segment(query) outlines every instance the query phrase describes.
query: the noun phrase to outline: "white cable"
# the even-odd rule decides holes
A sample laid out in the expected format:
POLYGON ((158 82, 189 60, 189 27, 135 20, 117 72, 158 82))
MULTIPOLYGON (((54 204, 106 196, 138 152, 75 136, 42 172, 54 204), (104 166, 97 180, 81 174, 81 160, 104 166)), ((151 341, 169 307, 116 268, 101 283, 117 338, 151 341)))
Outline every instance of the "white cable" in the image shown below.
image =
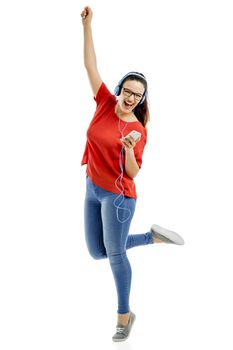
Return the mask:
MULTIPOLYGON (((124 223, 125 222, 130 218, 131 214, 131 210, 127 208, 123 208, 119 206, 124 202, 124 187, 122 182, 124 169, 123 168, 123 162, 122 164, 124 150, 124 146, 122 144, 122 146, 119 157, 119 164, 121 172, 117 179, 115 180, 115 184, 116 188, 120 191, 120 193, 115 199, 113 202, 113 203, 116 208, 116 213, 117 219, 120 223, 124 223), (121 220, 119 217, 119 209, 125 210, 129 212, 129 216, 124 220, 121 220), (121 200, 119 204, 117 206, 115 202, 120 198, 121 198, 121 200), (118 187, 117 182, 118 181, 120 181, 121 188, 118 187)), ((119 121, 118 122, 118 128, 121 134, 122 139, 124 137, 123 132, 128 123, 126 123, 126 124, 122 130, 120 128, 120 119, 118 114, 119 121)))

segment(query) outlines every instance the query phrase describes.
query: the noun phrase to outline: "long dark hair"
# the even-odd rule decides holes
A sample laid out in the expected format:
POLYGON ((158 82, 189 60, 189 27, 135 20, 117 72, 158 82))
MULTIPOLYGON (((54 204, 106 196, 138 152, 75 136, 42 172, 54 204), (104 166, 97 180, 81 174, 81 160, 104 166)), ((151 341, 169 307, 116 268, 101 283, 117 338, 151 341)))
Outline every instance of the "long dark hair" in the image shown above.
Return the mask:
MULTIPOLYGON (((146 96, 142 104, 138 104, 135 108, 134 110, 134 114, 144 127, 146 127, 147 122, 150 120, 150 116, 148 102, 147 98, 146 96)), ((135 72, 138 75, 131 75, 127 77, 123 81, 121 85, 120 90, 121 91, 124 82, 125 82, 129 80, 134 80, 138 81, 142 83, 145 89, 145 91, 144 93, 148 91, 147 88, 147 82, 145 76, 141 73, 135 72), (141 74, 142 78, 140 78, 139 74, 140 76, 141 74)))

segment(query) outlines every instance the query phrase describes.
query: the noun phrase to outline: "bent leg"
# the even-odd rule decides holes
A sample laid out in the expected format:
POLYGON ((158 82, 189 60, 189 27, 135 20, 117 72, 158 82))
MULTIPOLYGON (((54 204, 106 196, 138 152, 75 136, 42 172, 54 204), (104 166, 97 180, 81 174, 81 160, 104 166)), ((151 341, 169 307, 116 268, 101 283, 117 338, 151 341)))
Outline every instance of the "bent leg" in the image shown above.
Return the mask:
POLYGON ((139 246, 150 244, 152 244, 154 243, 153 238, 153 236, 151 232, 146 232, 148 233, 142 234, 129 235, 127 241, 126 245, 126 249, 129 249, 134 247, 139 246))
POLYGON ((101 215, 101 204, 96 200, 91 199, 86 196, 84 203, 84 218, 85 236, 87 247, 90 254, 94 259, 100 259, 107 258, 106 250, 104 245, 103 238, 103 231, 101 215))

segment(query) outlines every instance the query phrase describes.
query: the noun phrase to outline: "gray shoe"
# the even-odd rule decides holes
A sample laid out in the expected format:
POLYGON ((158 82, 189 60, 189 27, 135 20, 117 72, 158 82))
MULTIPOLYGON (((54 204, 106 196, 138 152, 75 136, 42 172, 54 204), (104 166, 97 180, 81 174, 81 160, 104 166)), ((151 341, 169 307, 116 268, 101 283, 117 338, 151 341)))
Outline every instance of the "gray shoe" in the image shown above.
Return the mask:
POLYGON ((179 245, 184 245, 184 241, 182 237, 176 233, 172 231, 166 229, 157 225, 153 224, 151 228, 151 230, 153 237, 157 238, 163 241, 163 242, 176 244, 179 245))
POLYGON ((129 322, 127 326, 119 325, 118 324, 116 328, 116 332, 112 339, 114 342, 119 342, 124 341, 128 338, 132 328, 134 322, 136 318, 135 314, 132 312, 130 312, 130 317, 129 322))

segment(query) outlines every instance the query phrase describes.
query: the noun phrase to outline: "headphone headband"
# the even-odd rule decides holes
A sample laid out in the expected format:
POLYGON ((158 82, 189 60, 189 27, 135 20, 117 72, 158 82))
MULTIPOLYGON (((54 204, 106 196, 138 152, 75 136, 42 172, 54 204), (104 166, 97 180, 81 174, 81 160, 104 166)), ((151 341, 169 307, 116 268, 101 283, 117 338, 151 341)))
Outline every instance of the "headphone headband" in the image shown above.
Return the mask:
POLYGON ((146 79, 142 74, 135 72, 130 72, 128 73, 124 76, 123 77, 118 84, 123 82, 127 77, 131 76, 135 76, 139 77, 145 81, 147 83, 146 79))

